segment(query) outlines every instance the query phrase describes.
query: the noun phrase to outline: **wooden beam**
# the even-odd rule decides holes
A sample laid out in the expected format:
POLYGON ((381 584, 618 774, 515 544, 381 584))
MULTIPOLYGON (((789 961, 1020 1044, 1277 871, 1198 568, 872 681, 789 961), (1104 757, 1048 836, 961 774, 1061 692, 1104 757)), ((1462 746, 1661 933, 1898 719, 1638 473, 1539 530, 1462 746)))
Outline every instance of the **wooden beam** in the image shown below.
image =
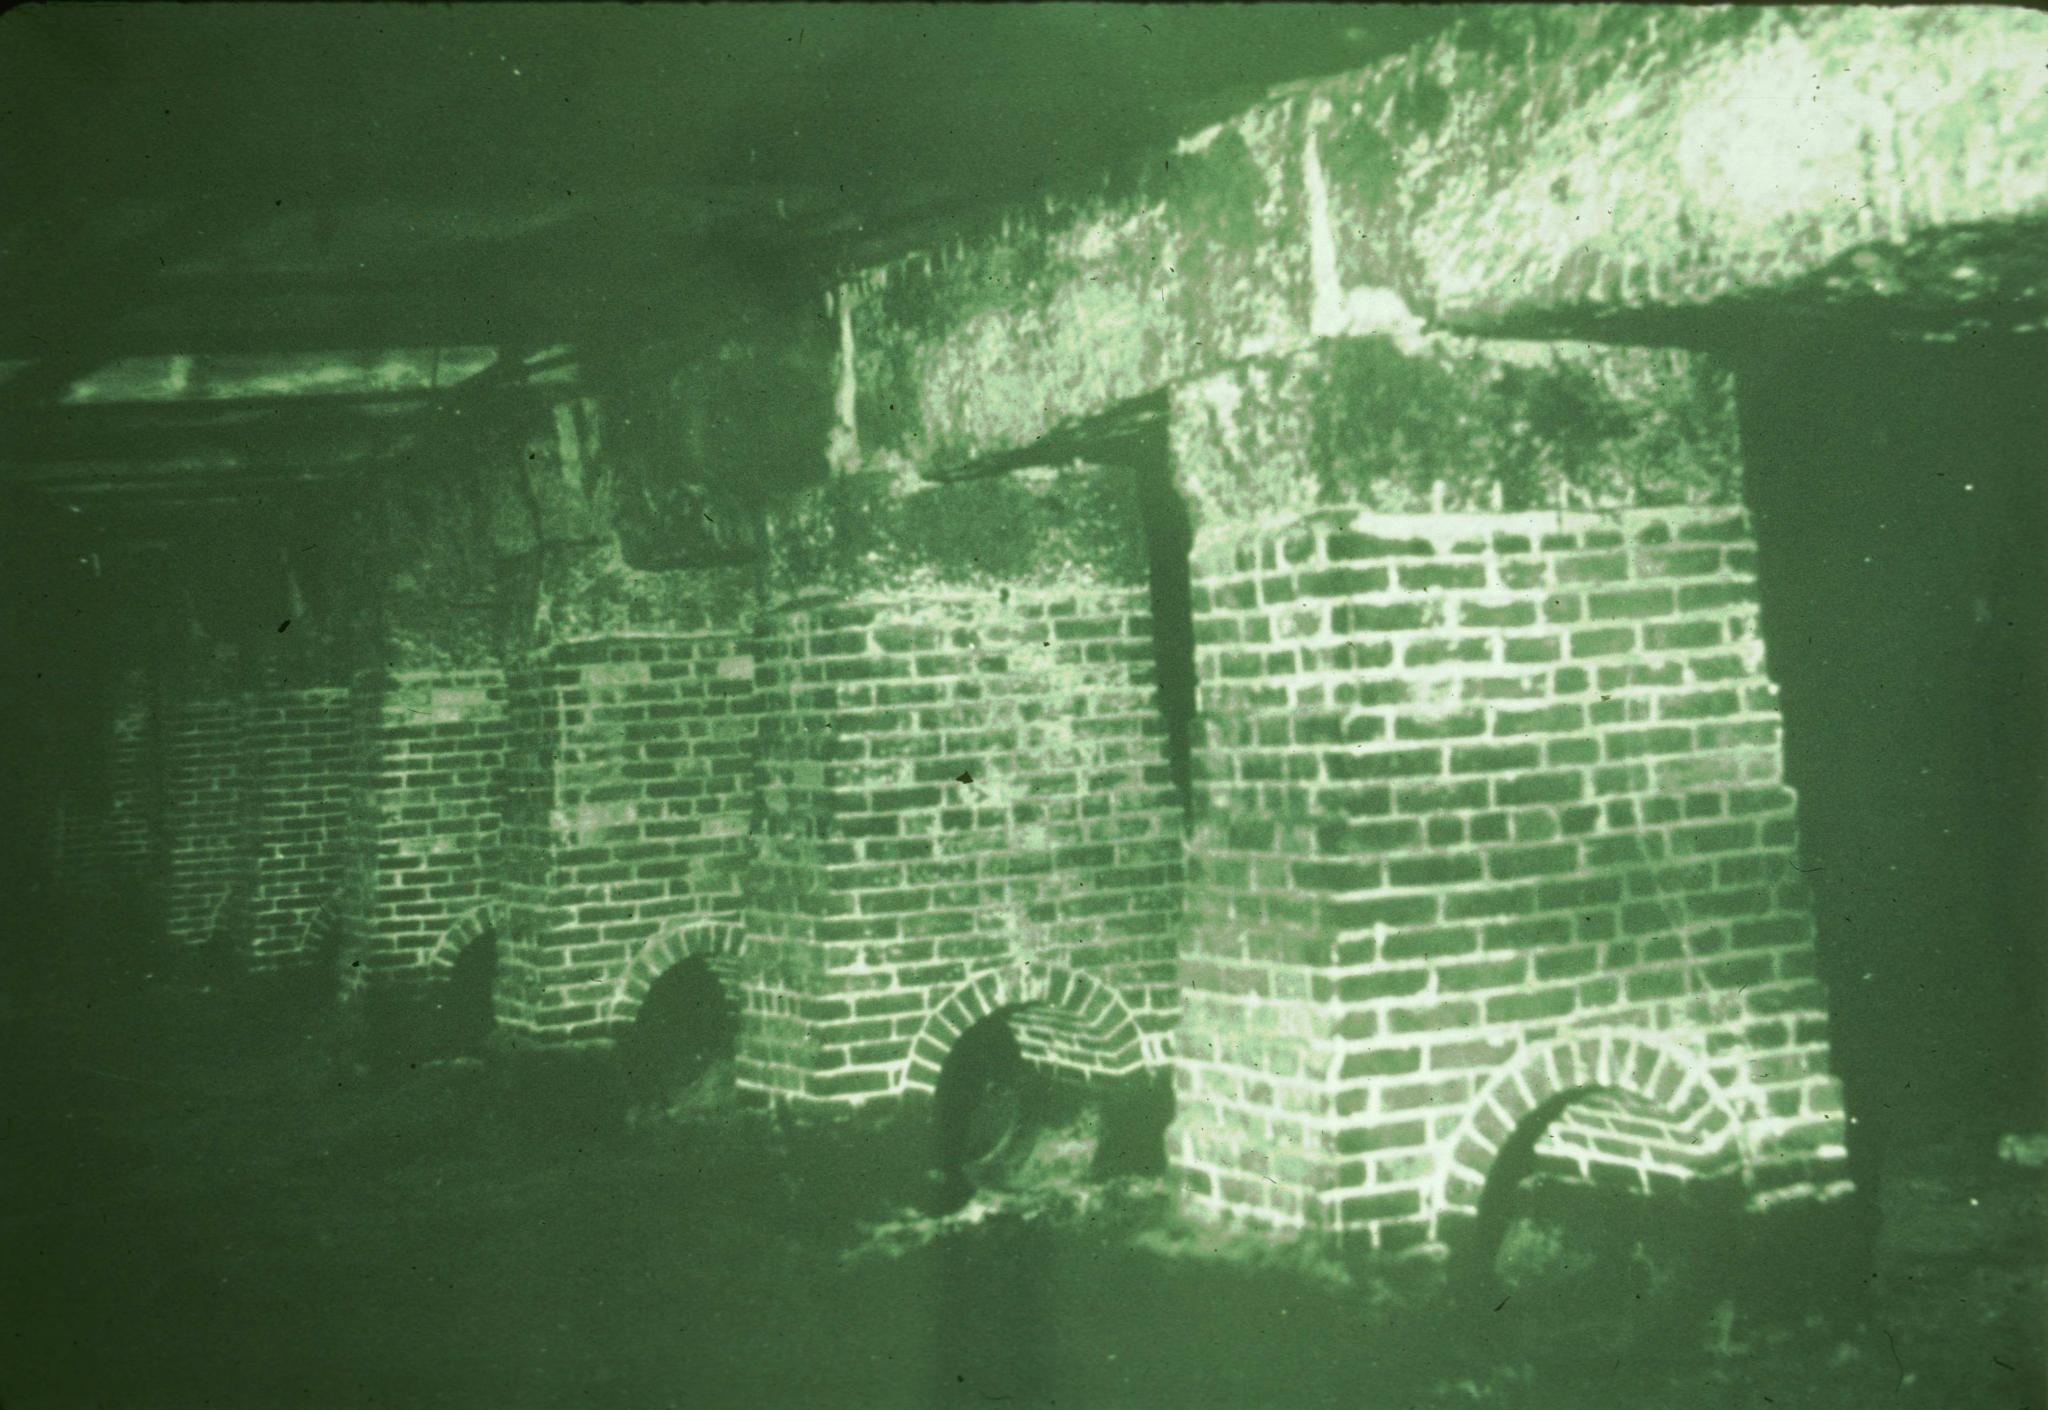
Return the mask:
POLYGON ((69 407, 192 404, 208 406, 275 404, 282 399, 347 397, 373 399, 402 398, 452 387, 490 367, 498 359, 495 348, 467 346, 285 354, 146 355, 117 359, 74 381, 60 400, 69 407))

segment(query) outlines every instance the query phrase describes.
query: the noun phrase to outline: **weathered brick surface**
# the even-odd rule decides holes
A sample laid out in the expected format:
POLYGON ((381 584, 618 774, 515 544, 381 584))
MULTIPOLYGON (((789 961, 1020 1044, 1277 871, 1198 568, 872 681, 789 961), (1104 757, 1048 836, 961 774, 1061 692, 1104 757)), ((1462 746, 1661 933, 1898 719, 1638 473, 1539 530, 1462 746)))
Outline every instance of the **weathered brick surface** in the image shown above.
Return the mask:
MULTIPOLYGON (((1794 866, 1793 797, 1781 781, 1778 713, 1757 637, 1752 548, 1743 517, 1722 509, 1655 509, 1602 514, 1402 516, 1323 512, 1274 531, 1209 535, 1197 552, 1195 606, 1203 740, 1196 761, 1201 816, 1192 847, 1175 1161, 1197 1208, 1407 1244, 1469 1208, 1500 1138, 1487 1114, 1525 1115, 1552 1091, 1547 1043, 1582 1030, 1652 1036, 1627 1051, 1648 1054, 1657 1073, 1607 1080, 1684 1129, 1660 1083, 1682 1083, 1709 1111, 1734 1113, 1725 1131, 1760 1193, 1821 1178, 1841 1139, 1806 890, 1794 866)), ((1567 1128, 1556 1147, 1645 1169, 1659 1163, 1642 1143, 1606 1149, 1567 1128)))
POLYGON ((242 794, 244 846, 253 850, 251 899, 247 918, 250 968, 265 969, 300 963, 309 958, 308 942, 312 921, 340 885, 348 860, 346 837, 352 787, 351 712, 347 687, 279 688, 254 693, 243 703, 241 744, 249 776, 242 794))
POLYGON ((1181 820, 1154 695, 1150 611, 1143 587, 958 587, 912 595, 867 593, 831 605, 787 607, 770 615, 760 636, 765 732, 759 770, 760 830, 747 888, 748 988, 739 1080, 746 1086, 798 1100, 853 1101, 929 1086, 960 1028, 997 1007, 1031 1005, 1017 1026, 1027 1053, 1087 1072, 1126 1069, 1141 1059, 1139 1036, 1164 1034, 1176 1015, 1171 969, 1181 898, 1181 820))
POLYGON ((639 953, 680 921, 736 921, 747 845, 755 713, 755 663, 746 646, 744 622, 732 620, 666 633, 627 633, 556 644, 510 672, 511 745, 504 838, 507 920, 497 1012, 505 1030, 545 1042, 606 1038, 621 1016, 617 997, 639 953))
MULTIPOLYGON (((439 953, 478 934, 475 922, 497 901, 500 833, 508 743, 505 676, 493 668, 362 672, 352 684, 350 708, 355 766, 348 849, 352 862, 340 908, 351 973, 367 979, 423 976, 433 966, 439 953)), ((315 926, 322 931, 336 920, 330 914, 315 926)))

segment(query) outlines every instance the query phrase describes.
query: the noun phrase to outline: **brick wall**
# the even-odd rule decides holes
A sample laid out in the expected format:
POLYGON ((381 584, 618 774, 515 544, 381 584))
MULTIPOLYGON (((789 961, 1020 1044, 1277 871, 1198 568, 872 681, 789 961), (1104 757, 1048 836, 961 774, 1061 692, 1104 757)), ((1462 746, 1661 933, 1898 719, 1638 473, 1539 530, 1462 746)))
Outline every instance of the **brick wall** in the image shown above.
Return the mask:
POLYGON ((504 854, 508 909, 496 1009, 501 1027, 543 1042, 597 1040, 611 1036, 636 957, 682 922, 734 922, 740 911, 740 878, 747 850, 755 708, 754 662, 746 647, 746 624, 735 616, 671 632, 623 632, 556 643, 510 672, 510 738, 504 854))
POLYGON ((1782 785, 1778 711, 1757 635, 1752 546, 1739 513, 1681 508, 1561 515, 1314 513, 1282 528, 1204 534, 1193 565, 1201 721, 1176 1125, 1172 1156, 1194 1209, 1343 1233, 1392 1249, 1450 1233, 1474 1208, 1494 1154, 1513 1126, 1557 1095, 1591 1086, 1626 1094, 1633 1114, 1657 1113, 1669 1142, 1554 1138, 1553 1149, 1647 1168, 1673 1149, 1736 1159, 1760 1196, 1812 1188, 1834 1169, 1841 1133, 1806 889, 1796 869, 1792 794, 1782 785))
POLYGON ((348 827, 350 867, 337 881, 346 951, 344 979, 419 978, 430 972, 446 949, 471 938, 498 898, 499 841, 508 737, 505 675, 497 669, 472 667, 369 671, 356 676, 350 695, 354 759, 353 799, 348 827))
POLYGON ((242 790, 250 784, 253 761, 246 745, 244 696, 176 695, 165 703, 162 724, 163 807, 161 819, 166 931, 173 946, 196 946, 217 938, 229 943, 240 937, 252 878, 242 790))
POLYGON ((248 777, 241 794, 245 846, 253 850, 251 895, 248 916, 251 969, 269 969, 306 962, 313 920, 339 887, 348 861, 346 834, 352 787, 351 710, 346 687, 274 688, 252 693, 243 706, 239 746, 248 777))
POLYGON ((911 593, 865 592, 831 604, 786 606, 768 615, 760 639, 764 718, 757 850, 747 889, 748 985, 739 1069, 742 1085, 800 1101, 855 1101, 933 1085, 946 1050, 964 1027, 994 1009, 1028 1003, 1043 1017, 1018 1024, 1025 1051, 1081 1069, 1124 1069, 1142 1060, 1140 1034, 1163 1035, 1176 1017, 1171 969, 1180 904, 1182 818, 1155 698, 1147 589, 1081 580, 1071 587, 946 587, 911 593))

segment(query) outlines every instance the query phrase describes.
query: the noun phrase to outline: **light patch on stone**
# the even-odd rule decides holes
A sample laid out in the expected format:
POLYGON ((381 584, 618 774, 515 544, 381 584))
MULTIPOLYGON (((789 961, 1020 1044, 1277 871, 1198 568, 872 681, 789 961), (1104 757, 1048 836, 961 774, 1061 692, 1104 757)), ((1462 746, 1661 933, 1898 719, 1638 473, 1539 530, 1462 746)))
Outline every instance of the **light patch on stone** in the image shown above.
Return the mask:
POLYGON ((1412 351, 1421 346, 1426 336, 1424 320, 1415 315, 1398 293, 1389 288, 1361 287, 1346 291, 1339 325, 1334 331, 1346 336, 1388 336, 1404 351, 1412 351))
POLYGON ((856 347, 852 313, 851 289, 843 288, 836 293, 839 334, 838 365, 834 399, 835 425, 830 434, 828 449, 828 465, 835 474, 849 473, 859 468, 860 456, 856 411, 857 399, 856 347))
POLYGON ((555 826, 557 831, 573 833, 580 841, 592 841, 607 828, 629 824, 638 820, 638 811, 633 803, 623 801, 607 804, 584 804, 578 807, 572 819, 564 817, 557 810, 555 826))
POLYGON ((1888 130, 1894 121, 1889 106, 1879 95, 1830 86, 1817 57, 1804 45, 1788 38, 1736 69, 1723 70, 1716 83, 1680 112, 1675 155, 1683 185, 1710 207, 1745 224, 1759 224, 1840 202, 1860 202, 1874 174, 1866 171, 1861 147, 1868 133, 1888 130))
POLYGON ((1315 336, 1331 336, 1344 330, 1346 305, 1338 270, 1327 183, 1319 157, 1317 134, 1312 124, 1304 141, 1302 168, 1307 208, 1310 263, 1313 292, 1310 329, 1315 336))
MULTIPOLYGON (((1348 520, 1348 527, 1389 539, 1426 539, 1441 545, 1497 534, 1517 535, 1534 539, 1550 533, 1582 533, 1586 530, 1611 526, 1617 521, 1617 514, 1582 510, 1533 510, 1496 513, 1463 513, 1450 517, 1424 512, 1363 511, 1348 520)), ((1718 507, 1695 509, 1676 507, 1659 512, 1674 521, 1727 519, 1731 511, 1718 507)))
POLYGON ((107 364, 70 386, 62 400, 67 404, 231 400, 345 393, 403 393, 456 385, 496 363, 497 350, 486 347, 457 347, 441 349, 394 349, 371 355, 348 352, 131 356, 107 364))
POLYGON ((1074 252, 1081 260, 1100 261, 1110 259, 1118 253, 1121 233, 1115 226, 1103 221, 1095 221, 1084 227, 1075 243, 1074 252))
POLYGON ((1191 136, 1182 139, 1176 144, 1175 151, 1176 155, 1196 155, 1206 151, 1230 124, 1226 122, 1220 122, 1191 136))
MULTIPOLYGON (((1569 114, 1516 160, 1517 172, 1504 188, 1443 201, 1424 220, 1440 313, 1468 322, 1536 301, 1638 306, 1698 304, 1738 288, 1763 288, 1823 269, 1844 252, 1879 241, 1904 242, 1943 223, 2008 221, 2034 213, 2048 197, 2041 163, 2029 160, 2048 93, 2048 33, 2035 15, 1956 8, 1953 18, 1909 11, 1846 10, 1799 23, 1768 17, 1744 40, 1656 85, 1644 76, 1616 80, 1641 98, 1632 120, 1614 124, 1603 109, 1569 114)), ((1830 287, 1831 296, 1886 296, 1852 279, 1830 287)))
POLYGON ((1229 375, 1207 378, 1195 388, 1196 396, 1206 403, 1216 426, 1220 438, 1227 444, 1236 444, 1241 436, 1237 422, 1237 412, 1244 399, 1244 389, 1237 378, 1229 375))
POLYGON ((581 484, 582 439, 579 434, 573 404, 563 400, 553 406, 553 422, 556 433, 557 467, 565 483, 573 488, 581 484))

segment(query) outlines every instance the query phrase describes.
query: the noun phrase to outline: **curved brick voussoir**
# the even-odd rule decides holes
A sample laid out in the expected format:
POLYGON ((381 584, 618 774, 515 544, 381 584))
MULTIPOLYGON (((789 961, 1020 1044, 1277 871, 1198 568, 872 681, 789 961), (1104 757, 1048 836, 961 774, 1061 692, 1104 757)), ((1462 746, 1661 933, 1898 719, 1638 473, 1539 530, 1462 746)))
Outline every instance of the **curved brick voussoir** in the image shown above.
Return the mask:
POLYGON ((315 959, 331 955, 346 943, 349 903, 345 890, 339 888, 330 893, 308 917, 298 937, 296 948, 302 953, 315 959))
POLYGON ((486 902, 461 917, 439 940, 430 955, 427 968, 444 973, 453 969, 460 954, 480 936, 488 932, 503 933, 506 911, 499 902, 486 902))
POLYGON ((1442 1150, 1426 1209, 1433 1239, 1443 1239, 1475 1217, 1497 1158, 1512 1138, 1534 1134, 1527 1127, 1565 1121, 1582 1105, 1613 1106, 1657 1132, 1659 1147, 1683 1153, 1684 1163, 1700 1175, 1733 1167, 1748 1181, 1753 1161, 1746 1117, 1756 1108, 1750 1094, 1720 1083, 1709 1072, 1705 1055, 1671 1036, 1641 1031, 1604 1029, 1567 1033, 1546 1041, 1528 1043, 1482 1087, 1442 1150))
POLYGON ((958 1037, 992 1014, 1010 1013, 1019 1031, 1019 1042, 1028 1057, 1087 1078, 1113 1078, 1131 1075, 1157 1063, 1160 1054, 1143 1043, 1133 1013, 1113 988, 1085 972, 1062 966, 1028 961, 982 974, 960 986, 928 1019, 913 1045, 900 1086, 909 1095, 928 1095, 935 1091, 944 1059, 958 1037))
POLYGON ((731 972, 746 951, 745 930, 738 924, 724 920, 687 919, 669 923, 641 948, 621 975, 605 1010, 605 1017, 616 1026, 632 1021, 651 986, 667 971, 688 958, 702 958, 722 972, 721 979, 731 979, 731 972))

